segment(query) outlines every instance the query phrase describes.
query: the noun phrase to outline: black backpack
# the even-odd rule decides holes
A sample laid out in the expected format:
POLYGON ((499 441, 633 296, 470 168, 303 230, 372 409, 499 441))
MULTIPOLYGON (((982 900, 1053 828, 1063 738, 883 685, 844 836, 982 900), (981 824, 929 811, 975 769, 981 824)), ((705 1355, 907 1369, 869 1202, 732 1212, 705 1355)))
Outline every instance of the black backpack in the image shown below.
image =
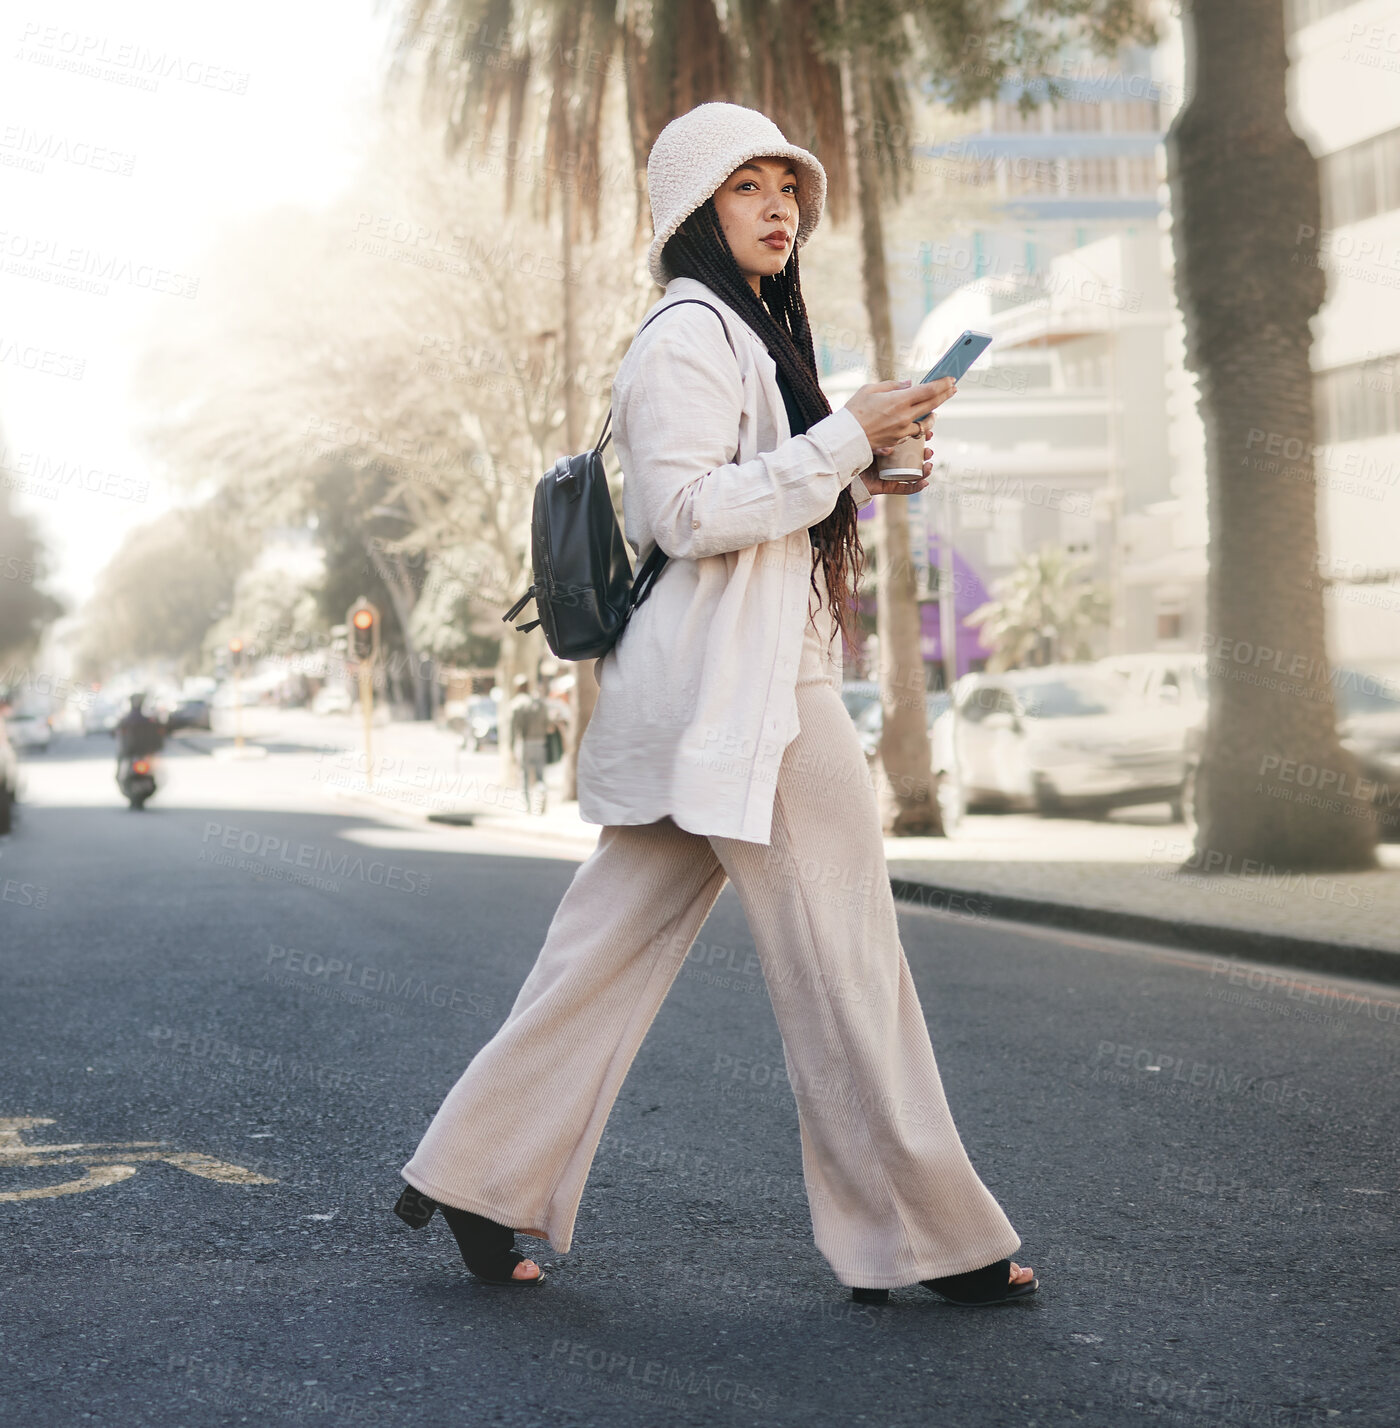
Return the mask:
MULTIPOLYGON (((531 524, 533 583, 501 619, 511 622, 533 596, 539 618, 515 628, 522 633, 542 624, 547 644, 557 658, 576 662, 605 655, 621 636, 633 610, 648 596, 668 556, 657 544, 633 576, 625 539, 614 513, 601 455, 610 438, 611 408, 597 444, 582 455, 560 458, 536 485, 531 524)), ((638 332, 669 308, 691 301, 707 307, 725 322, 717 307, 698 298, 682 298, 653 313, 638 332)))

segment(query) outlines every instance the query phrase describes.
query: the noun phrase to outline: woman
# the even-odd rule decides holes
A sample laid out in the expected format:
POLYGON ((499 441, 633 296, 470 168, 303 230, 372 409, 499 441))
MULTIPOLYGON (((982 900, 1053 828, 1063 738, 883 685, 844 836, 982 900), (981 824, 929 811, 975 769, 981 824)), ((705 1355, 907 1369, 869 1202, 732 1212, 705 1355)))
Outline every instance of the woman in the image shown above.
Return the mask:
POLYGON ((803 1163, 816 1245, 861 1301, 881 1302, 891 1287, 921 1282, 958 1304, 1005 1302, 1035 1292, 1038 1280, 1005 1258, 1021 1241, 969 1163, 950 1115, 897 927, 875 790, 842 700, 839 631, 848 631, 859 557, 856 504, 928 485, 878 480, 871 459, 902 438, 929 434, 930 411, 952 394, 954 384, 869 383, 834 414, 820 389, 795 255, 821 218, 825 170, 760 113, 712 102, 677 118, 660 133, 647 165, 655 234, 648 261, 669 309, 636 336, 613 383, 613 407, 628 539, 641 560, 658 543, 670 559, 618 642, 595 666, 601 693, 578 755, 580 816, 602 826, 596 849, 578 869, 507 1020, 451 1090, 407 1167, 398 1213, 419 1226, 441 1207, 471 1271, 488 1282, 535 1287, 544 1276, 512 1246, 516 1229, 568 1251, 584 1184, 613 1102, 647 1030, 725 882, 733 881, 758 946, 798 1104, 803 1163))

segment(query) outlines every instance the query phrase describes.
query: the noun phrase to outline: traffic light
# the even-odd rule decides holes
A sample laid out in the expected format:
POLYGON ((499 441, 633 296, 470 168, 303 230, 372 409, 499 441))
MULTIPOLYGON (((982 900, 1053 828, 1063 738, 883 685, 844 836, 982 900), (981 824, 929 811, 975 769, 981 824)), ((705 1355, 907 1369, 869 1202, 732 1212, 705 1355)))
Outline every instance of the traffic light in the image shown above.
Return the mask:
POLYGON ((228 646, 231 667, 235 671, 241 673, 244 666, 244 645, 241 638, 236 637, 229 639, 228 646))
POLYGON ((372 662, 377 656, 380 638, 380 619, 378 609, 368 601, 362 600, 353 605, 347 615, 347 623, 351 656, 359 662, 372 662))

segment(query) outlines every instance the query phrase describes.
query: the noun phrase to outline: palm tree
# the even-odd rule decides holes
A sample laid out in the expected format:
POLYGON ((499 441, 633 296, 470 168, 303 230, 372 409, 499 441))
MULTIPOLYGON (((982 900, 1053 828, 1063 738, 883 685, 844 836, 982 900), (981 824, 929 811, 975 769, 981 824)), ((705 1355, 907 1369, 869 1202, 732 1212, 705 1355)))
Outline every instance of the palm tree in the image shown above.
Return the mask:
POLYGON ((966 616, 965 624, 980 628, 995 650, 988 667, 997 671, 1024 666, 1093 659, 1092 638, 1095 630, 1108 624, 1109 602, 1105 586, 1083 578, 1084 562, 1072 561, 1062 549, 1049 548, 1024 557, 1012 572, 992 583, 995 597, 966 616))
MULTIPOLYGON (((897 376, 881 216, 882 203, 901 199, 902 176, 910 172, 912 95, 918 87, 958 109, 997 93, 1007 75, 1048 76, 1062 50, 1084 44, 1109 55, 1128 40, 1152 37, 1142 0, 1028 0, 1013 16, 982 0, 738 0, 681 0, 588 0, 424 0, 406 19, 400 57, 425 47, 427 89, 445 97, 448 145, 460 144, 479 120, 488 132, 503 99, 508 103, 510 135, 519 138, 528 82, 537 48, 554 57, 545 164, 597 169, 603 107, 603 76, 619 55, 626 75, 626 109, 636 171, 643 177, 650 146, 665 123, 702 101, 720 99, 747 104, 769 115, 790 139, 817 153, 827 170, 830 219, 840 224, 855 201, 860 215, 864 295, 878 381, 897 376)), ((880 501, 877 522, 878 614, 886 721, 880 749, 894 805, 887 832, 941 835, 938 805, 931 795, 931 751, 922 713, 898 692, 924 677, 906 510, 900 502, 880 501)), ((581 666, 568 780, 575 776, 577 743, 596 694, 590 667, 581 666)), ((566 210, 565 243, 572 242, 578 215, 566 210)), ((563 313, 566 351, 573 350, 572 315, 563 313)), ((1044 92, 1058 96, 1066 87, 1051 77, 1044 92)), ((567 445, 576 451, 581 435, 570 427, 567 445)), ((596 221, 597 187, 587 195, 596 221)))
POLYGON ((1282 0, 1183 0, 1189 97, 1166 138, 1178 290, 1186 327, 1189 363, 1198 374, 1207 444, 1210 544, 1207 602, 1210 710, 1196 792, 1198 849, 1225 855, 1214 862, 1236 866, 1245 859, 1294 868, 1367 868, 1375 865, 1373 825, 1327 810, 1327 800, 1285 801, 1270 797, 1259 771, 1270 756, 1330 771, 1343 780, 1357 775, 1337 736, 1317 563, 1316 493, 1312 483, 1293 481, 1251 458, 1262 438, 1275 449, 1314 452, 1310 321, 1324 298, 1325 273, 1299 239, 1321 231, 1318 166, 1287 118, 1287 67, 1282 0))

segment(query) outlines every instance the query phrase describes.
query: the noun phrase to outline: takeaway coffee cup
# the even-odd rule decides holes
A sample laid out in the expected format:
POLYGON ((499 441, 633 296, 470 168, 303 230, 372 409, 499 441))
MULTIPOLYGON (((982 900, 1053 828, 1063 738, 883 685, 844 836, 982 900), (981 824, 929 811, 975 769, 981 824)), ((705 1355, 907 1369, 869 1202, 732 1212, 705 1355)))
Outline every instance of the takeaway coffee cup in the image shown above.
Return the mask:
POLYGON ((921 434, 899 440, 888 455, 877 455, 875 464, 878 476, 883 479, 899 481, 917 481, 922 479, 926 437, 921 434))

